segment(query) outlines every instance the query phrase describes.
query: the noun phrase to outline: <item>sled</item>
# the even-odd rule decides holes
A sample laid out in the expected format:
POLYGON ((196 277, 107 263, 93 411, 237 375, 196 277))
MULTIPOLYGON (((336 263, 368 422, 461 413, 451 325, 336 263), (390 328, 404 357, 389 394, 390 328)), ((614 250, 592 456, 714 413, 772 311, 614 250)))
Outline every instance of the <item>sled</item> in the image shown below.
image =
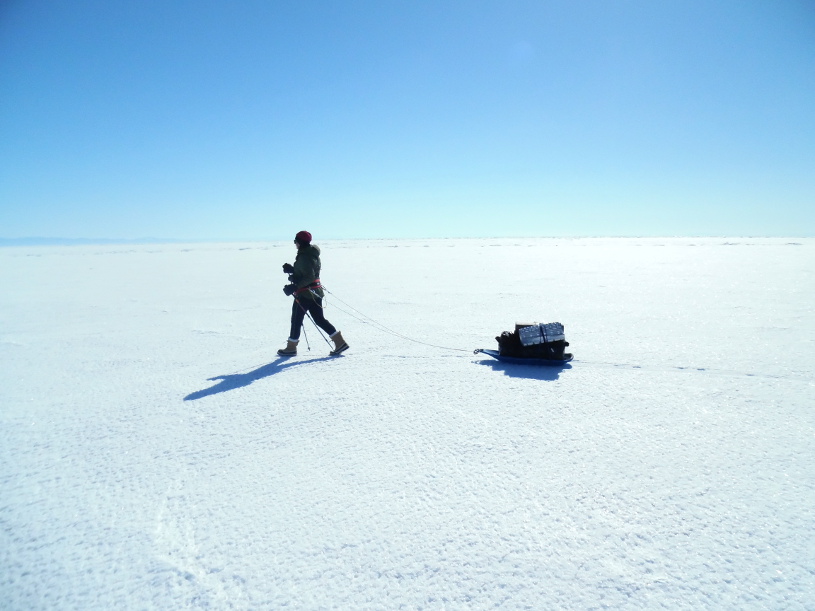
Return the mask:
POLYGON ((528 358, 524 357, 501 355, 498 350, 484 349, 475 349, 474 354, 482 353, 494 358, 502 362, 518 364, 541 366, 561 366, 567 363, 573 359, 573 354, 568 354, 564 355, 565 358, 561 359, 528 358))

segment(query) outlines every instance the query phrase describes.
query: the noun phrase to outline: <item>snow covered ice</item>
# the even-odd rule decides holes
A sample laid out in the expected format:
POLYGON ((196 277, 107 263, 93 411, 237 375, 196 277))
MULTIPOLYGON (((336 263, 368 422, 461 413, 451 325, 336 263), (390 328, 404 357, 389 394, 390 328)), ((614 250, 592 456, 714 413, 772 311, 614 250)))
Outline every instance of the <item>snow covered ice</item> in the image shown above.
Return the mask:
POLYGON ((815 605, 815 239, 676 239, 530 239, 321 241, 328 318, 343 332, 352 349, 337 358, 309 322, 297 358, 276 357, 287 336, 290 307, 280 266, 295 257, 292 243, 3 248, 0 252, 0 596, 2 609, 814 609, 815 605), (471 350, 496 347, 495 336, 518 321, 562 322, 576 360, 562 369, 503 364, 471 350), (366 321, 351 307, 397 333, 425 344, 408 341, 366 321))

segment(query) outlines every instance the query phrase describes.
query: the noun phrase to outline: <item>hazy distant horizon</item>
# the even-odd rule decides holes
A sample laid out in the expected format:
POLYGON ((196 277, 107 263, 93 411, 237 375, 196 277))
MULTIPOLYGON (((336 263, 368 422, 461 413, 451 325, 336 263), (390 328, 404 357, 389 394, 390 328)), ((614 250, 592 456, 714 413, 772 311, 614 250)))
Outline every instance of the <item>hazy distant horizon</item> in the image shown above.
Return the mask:
MULTIPOLYGON (((314 242, 347 241, 382 241, 451 240, 510 239, 561 239, 566 240, 579 239, 718 239, 810 239, 815 236, 801 235, 650 235, 522 235, 451 236, 359 237, 326 237, 319 240, 315 238, 314 242)), ((44 237, 33 236, 21 238, 0 238, 0 247, 31 246, 80 246, 84 245, 151 244, 195 244, 285 242, 290 241, 291 237, 221 238, 164 238, 152 237, 130 238, 78 238, 44 237)))

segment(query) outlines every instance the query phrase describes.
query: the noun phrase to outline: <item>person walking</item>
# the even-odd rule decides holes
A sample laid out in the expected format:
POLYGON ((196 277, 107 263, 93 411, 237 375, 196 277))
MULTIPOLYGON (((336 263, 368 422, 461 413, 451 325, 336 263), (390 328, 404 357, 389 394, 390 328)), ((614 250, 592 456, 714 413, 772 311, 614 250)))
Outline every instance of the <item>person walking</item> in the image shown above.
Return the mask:
POLYGON ((322 301, 325 294, 319 278, 321 269, 320 248, 312 243, 312 235, 307 231, 301 231, 296 234, 294 241, 297 249, 297 253, 294 264, 284 263, 283 268, 284 273, 289 274, 290 283, 282 288, 285 294, 294 296, 291 319, 291 327, 286 347, 276 351, 281 356, 293 356, 297 354, 297 347, 301 330, 306 314, 310 314, 315 324, 326 332, 335 345, 330 354, 337 355, 349 348, 341 333, 324 316, 322 301))

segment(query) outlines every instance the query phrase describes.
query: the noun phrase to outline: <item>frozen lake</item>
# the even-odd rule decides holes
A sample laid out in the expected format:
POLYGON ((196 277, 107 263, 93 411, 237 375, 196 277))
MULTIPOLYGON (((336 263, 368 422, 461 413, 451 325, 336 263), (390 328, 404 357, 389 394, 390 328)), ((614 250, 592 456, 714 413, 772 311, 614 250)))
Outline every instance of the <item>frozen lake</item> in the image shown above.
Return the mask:
POLYGON ((273 243, 2 248, 0 254, 0 598, 3 609, 702 609, 814 609, 815 587, 815 239, 693 238, 657 239, 524 239, 319 241, 323 254, 322 280, 329 291, 326 314, 352 346, 342 357, 328 357, 329 347, 309 322, 297 357, 285 361, 274 354, 287 338, 290 303, 280 265, 295 258, 291 242, 273 243), (575 360, 563 369, 507 365, 471 351, 497 347, 494 337, 518 321, 563 322, 575 360))

